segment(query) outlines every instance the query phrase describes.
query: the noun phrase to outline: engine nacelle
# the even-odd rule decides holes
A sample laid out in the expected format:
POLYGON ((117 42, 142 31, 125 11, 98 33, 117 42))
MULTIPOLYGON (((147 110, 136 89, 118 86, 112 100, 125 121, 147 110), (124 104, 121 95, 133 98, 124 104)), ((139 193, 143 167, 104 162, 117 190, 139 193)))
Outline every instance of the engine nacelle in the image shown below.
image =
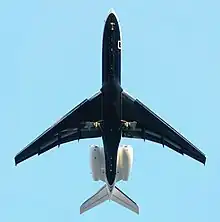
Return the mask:
POLYGON ((118 148, 117 162, 117 178, 116 176, 117 181, 122 180, 127 181, 132 167, 133 161, 133 148, 129 145, 123 145, 118 148))
MULTIPOLYGON (((117 181, 122 180, 127 181, 132 167, 133 159, 133 148, 129 145, 122 145, 118 148, 117 161, 116 180, 117 181)), ((104 151, 103 147, 95 146, 97 145, 92 145, 90 151, 90 165, 91 167, 93 180, 98 181, 98 180, 105 181, 106 176, 105 171, 105 158, 104 151)))
POLYGON ((104 149, 98 146, 94 145, 91 146, 90 155, 90 164, 92 171, 93 180, 97 181, 100 180, 104 181, 105 179, 105 164, 104 149))

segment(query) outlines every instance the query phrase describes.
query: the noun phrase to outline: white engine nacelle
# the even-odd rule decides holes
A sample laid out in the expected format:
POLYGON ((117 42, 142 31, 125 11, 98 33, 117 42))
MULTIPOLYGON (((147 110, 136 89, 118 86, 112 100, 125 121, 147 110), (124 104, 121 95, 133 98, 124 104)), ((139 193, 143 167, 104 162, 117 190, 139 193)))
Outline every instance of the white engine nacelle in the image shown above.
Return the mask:
MULTIPOLYGON (((121 145, 118 149, 117 160, 116 181, 122 180, 127 181, 132 167, 133 159, 133 148, 129 145, 121 145)), ((92 145, 90 151, 90 163, 92 172, 93 180, 98 181, 98 180, 105 181, 106 176, 105 171, 105 160, 104 151, 103 147, 95 146, 97 145, 92 145)))
POLYGON ((103 148, 100 147, 95 145, 92 145, 90 151, 90 164, 92 171, 93 180, 97 181, 100 180, 105 181, 105 161, 104 152, 103 148))
POLYGON ((117 181, 122 180, 127 181, 132 167, 133 161, 133 148, 129 145, 123 145, 119 147, 117 157, 117 178, 116 176, 117 181))

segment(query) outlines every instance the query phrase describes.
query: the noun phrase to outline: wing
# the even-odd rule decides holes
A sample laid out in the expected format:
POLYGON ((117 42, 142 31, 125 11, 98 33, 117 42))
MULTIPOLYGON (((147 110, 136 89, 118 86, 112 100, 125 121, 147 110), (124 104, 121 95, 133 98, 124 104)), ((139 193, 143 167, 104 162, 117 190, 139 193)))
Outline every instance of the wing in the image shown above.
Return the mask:
POLYGON ((45 152, 58 145, 68 142, 81 139, 100 137, 101 133, 100 129, 93 127, 94 126, 88 123, 95 122, 101 120, 101 92, 99 92, 89 99, 86 99, 81 103, 70 111, 66 115, 53 125, 44 132, 31 143, 28 145, 20 152, 15 156, 15 163, 16 165, 21 162, 31 157, 36 154, 40 155, 45 152))
POLYGON ((164 145, 170 148, 183 155, 185 154, 202 163, 205 164, 206 160, 205 155, 190 142, 174 129, 147 107, 138 100, 133 98, 126 93, 122 91, 122 107, 123 111, 122 115, 124 121, 130 122, 134 121, 136 127, 127 127, 123 129, 122 137, 145 139, 164 145))

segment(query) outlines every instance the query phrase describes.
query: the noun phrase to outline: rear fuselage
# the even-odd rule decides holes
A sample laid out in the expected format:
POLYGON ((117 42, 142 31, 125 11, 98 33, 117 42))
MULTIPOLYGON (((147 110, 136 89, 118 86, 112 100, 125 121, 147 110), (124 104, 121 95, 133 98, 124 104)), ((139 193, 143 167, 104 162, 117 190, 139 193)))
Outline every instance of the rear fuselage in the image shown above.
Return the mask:
POLYGON ((110 12, 108 16, 105 24, 103 36, 102 57, 102 89, 101 87, 102 95, 102 108, 103 132, 102 136, 105 154, 106 174, 108 185, 109 183, 110 190, 114 184, 116 173, 117 153, 119 145, 121 138, 121 94, 122 90, 121 85, 121 38, 120 29, 118 21, 114 12, 110 12))

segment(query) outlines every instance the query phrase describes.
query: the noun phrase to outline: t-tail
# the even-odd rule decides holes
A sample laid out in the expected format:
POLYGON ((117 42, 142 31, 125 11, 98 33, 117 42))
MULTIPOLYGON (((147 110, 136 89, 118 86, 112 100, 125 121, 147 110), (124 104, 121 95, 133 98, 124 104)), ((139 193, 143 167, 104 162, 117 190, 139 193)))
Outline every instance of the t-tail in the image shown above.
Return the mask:
POLYGON ((125 194, 118 188, 115 185, 112 191, 110 192, 106 184, 101 189, 90 198, 83 203, 80 208, 80 214, 81 214, 98 205, 106 201, 107 200, 111 200, 138 214, 139 214, 139 208, 137 204, 125 194))

